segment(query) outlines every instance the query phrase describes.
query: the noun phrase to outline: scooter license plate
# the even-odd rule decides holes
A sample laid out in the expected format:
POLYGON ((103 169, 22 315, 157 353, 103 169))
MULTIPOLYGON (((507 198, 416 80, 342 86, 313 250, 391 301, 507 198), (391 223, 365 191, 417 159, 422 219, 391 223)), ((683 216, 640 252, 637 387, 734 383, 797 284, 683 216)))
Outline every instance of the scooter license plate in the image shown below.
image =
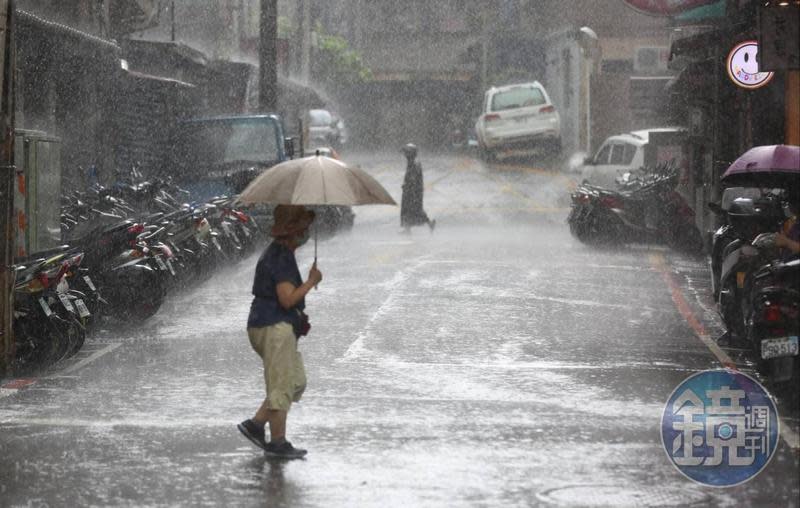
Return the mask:
POLYGON ((789 336, 789 337, 766 339, 762 340, 761 345, 761 355, 762 359, 767 359, 790 356, 797 356, 800 349, 798 341, 798 336, 789 336))
POLYGON ((168 269, 166 265, 162 259, 158 256, 157 256, 154 258, 158 266, 161 270, 165 271, 168 269))
POLYGON ((66 310, 72 313, 76 312, 74 307, 73 307, 72 303, 67 295, 62 293, 57 296, 66 310))
POLYGON ((38 301, 43 311, 47 317, 50 317, 53 313, 53 312, 47 302, 44 298, 39 298, 38 301))
POLYGON ((90 290, 95 291, 96 291, 96 287, 91 279, 88 275, 87 275, 83 277, 83 278, 90 290))
POLYGON ((74 302, 75 305, 78 310, 80 317, 85 318, 90 316, 91 314, 84 302, 80 299, 76 299, 74 302))

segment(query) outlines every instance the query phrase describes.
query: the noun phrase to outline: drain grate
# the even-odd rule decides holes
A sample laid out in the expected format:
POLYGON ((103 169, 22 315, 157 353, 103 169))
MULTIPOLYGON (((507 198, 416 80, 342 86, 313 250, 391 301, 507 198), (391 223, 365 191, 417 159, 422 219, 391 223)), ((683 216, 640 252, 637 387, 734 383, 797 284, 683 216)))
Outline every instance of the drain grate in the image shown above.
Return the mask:
POLYGON ((683 506, 707 503, 712 498, 709 494, 696 488, 684 487, 680 489, 663 487, 650 487, 640 488, 622 487, 614 485, 568 485, 543 491, 537 494, 537 500, 557 506, 594 506, 598 507, 613 506, 636 506, 659 507, 683 506))

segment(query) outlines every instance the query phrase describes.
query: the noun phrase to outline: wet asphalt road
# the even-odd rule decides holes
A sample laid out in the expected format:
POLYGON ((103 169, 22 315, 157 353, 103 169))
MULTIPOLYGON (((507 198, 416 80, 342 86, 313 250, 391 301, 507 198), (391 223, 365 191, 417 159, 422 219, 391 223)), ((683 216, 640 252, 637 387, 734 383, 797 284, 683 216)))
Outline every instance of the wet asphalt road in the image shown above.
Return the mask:
MULTIPOLYGON (((425 227, 400 235, 398 208, 382 207, 358 208, 354 230, 319 244, 319 266, 326 278, 307 300, 313 329, 301 342, 310 384, 305 396, 289 415, 289 439, 310 451, 306 460, 284 463, 268 461, 236 431, 235 424, 252 415, 263 394, 260 361, 250 349, 244 329, 255 257, 228 269, 188 293, 173 296, 154 318, 137 330, 105 329, 92 338, 80 355, 19 390, 0 391, 0 506, 195 506, 575 506, 798 505, 798 456, 783 440, 774 459, 756 480, 725 490, 697 487, 674 470, 662 448, 659 435, 660 416, 670 392, 691 373, 721 365, 678 309, 664 275, 672 274, 709 334, 717 331, 713 315, 695 297, 705 273, 703 264, 654 247, 600 252, 574 242, 565 224, 570 176, 511 164, 490 169, 465 156, 430 157, 423 153, 428 213, 439 221, 433 235, 425 227)), ((399 154, 353 156, 399 199, 403 162, 399 154)), ((305 275, 314 252, 309 244, 296 253, 305 275)), ((795 413, 787 422, 796 429, 795 413)))

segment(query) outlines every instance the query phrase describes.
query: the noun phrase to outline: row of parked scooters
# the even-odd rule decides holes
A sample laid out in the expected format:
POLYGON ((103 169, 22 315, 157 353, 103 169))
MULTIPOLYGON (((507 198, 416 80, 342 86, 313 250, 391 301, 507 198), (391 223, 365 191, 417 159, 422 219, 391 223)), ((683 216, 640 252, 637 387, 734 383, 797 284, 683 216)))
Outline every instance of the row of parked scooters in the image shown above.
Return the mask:
POLYGON ((798 335, 800 331, 800 257, 789 249, 781 248, 776 241, 779 234, 785 234, 792 211, 790 192, 781 188, 763 189, 756 187, 733 187, 725 190, 720 203, 713 203, 708 206, 718 216, 721 226, 714 232, 711 250, 711 267, 713 292, 719 312, 727 328, 727 336, 730 342, 744 345, 749 349, 758 368, 772 383, 789 385, 797 382, 800 365, 798 361, 798 335))
POLYGON ((167 181, 151 180, 133 183, 141 178, 132 178, 108 188, 98 185, 62 198, 62 239, 66 245, 44 252, 38 252, 18 262, 15 267, 14 320, 16 370, 24 372, 52 364, 79 351, 89 330, 101 319, 109 318, 133 324, 147 319, 157 312, 168 292, 208 278, 220 266, 234 263, 253 250, 262 236, 252 215, 235 207, 232 198, 220 197, 201 204, 185 204, 185 192, 167 181))

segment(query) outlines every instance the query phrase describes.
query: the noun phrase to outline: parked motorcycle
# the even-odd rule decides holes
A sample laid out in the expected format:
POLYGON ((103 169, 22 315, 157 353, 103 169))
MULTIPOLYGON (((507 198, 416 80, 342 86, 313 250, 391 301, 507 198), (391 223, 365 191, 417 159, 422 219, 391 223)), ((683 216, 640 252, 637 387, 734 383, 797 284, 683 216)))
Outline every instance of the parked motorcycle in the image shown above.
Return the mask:
POLYGON ((154 267, 147 262, 147 257, 144 251, 148 247, 141 237, 145 232, 145 227, 141 224, 128 220, 109 226, 101 227, 78 239, 73 239, 72 244, 84 252, 84 263, 91 271, 91 285, 95 287, 102 299, 98 300, 98 313, 110 315, 123 320, 143 320, 149 317, 159 309, 165 295, 164 284, 154 267))
POLYGON ((721 287, 720 282, 722 266, 726 249, 733 242, 738 240, 742 243, 751 243, 759 233, 776 231, 785 218, 781 204, 784 198, 784 191, 780 189, 762 190, 758 188, 749 188, 735 187, 725 189, 720 203, 709 203, 708 207, 717 217, 719 225, 712 235, 710 258, 711 280, 714 297, 718 298, 721 287))
POLYGON ((82 347, 86 336, 86 324, 90 314, 82 298, 82 293, 69 289, 69 285, 65 278, 66 274, 81 264, 82 254, 69 253, 65 247, 51 251, 39 253, 20 262, 15 268, 14 313, 15 359, 16 368, 24 372, 54 363, 75 353, 82 347))
MULTIPOLYGON (((783 384, 797 381, 800 326, 800 259, 796 258, 787 262, 775 261, 759 267, 748 281, 747 290, 747 302, 746 333, 747 339, 752 348, 759 369, 775 384, 783 384)), ((762 241, 773 242, 772 238, 761 238, 762 241)), ((754 243, 760 243, 758 238, 754 243)))
POLYGON ((215 207, 209 211, 208 217, 213 227, 224 234, 232 244, 239 257, 243 257, 252 252, 256 244, 257 230, 255 223, 251 216, 247 213, 234 207, 234 199, 224 196, 213 199, 210 203, 215 207))
POLYGON ((671 165, 661 164, 654 169, 623 182, 620 191, 610 190, 585 183, 580 185, 571 196, 572 202, 568 221, 572 235, 582 242, 589 244, 613 244, 639 242, 656 242, 665 241, 671 247, 695 254, 703 252, 703 242, 701 234, 695 225, 694 212, 675 189, 678 179, 677 171, 671 165))
POLYGON ((768 194, 761 198, 737 198, 730 205, 724 216, 725 224, 718 229, 714 236, 711 251, 712 283, 714 287, 717 307, 729 333, 735 338, 744 338, 746 333, 745 318, 748 312, 746 301, 745 283, 748 276, 760 266, 772 260, 777 254, 763 242, 758 243, 754 241, 759 234, 777 231, 785 219, 779 194, 768 194))

